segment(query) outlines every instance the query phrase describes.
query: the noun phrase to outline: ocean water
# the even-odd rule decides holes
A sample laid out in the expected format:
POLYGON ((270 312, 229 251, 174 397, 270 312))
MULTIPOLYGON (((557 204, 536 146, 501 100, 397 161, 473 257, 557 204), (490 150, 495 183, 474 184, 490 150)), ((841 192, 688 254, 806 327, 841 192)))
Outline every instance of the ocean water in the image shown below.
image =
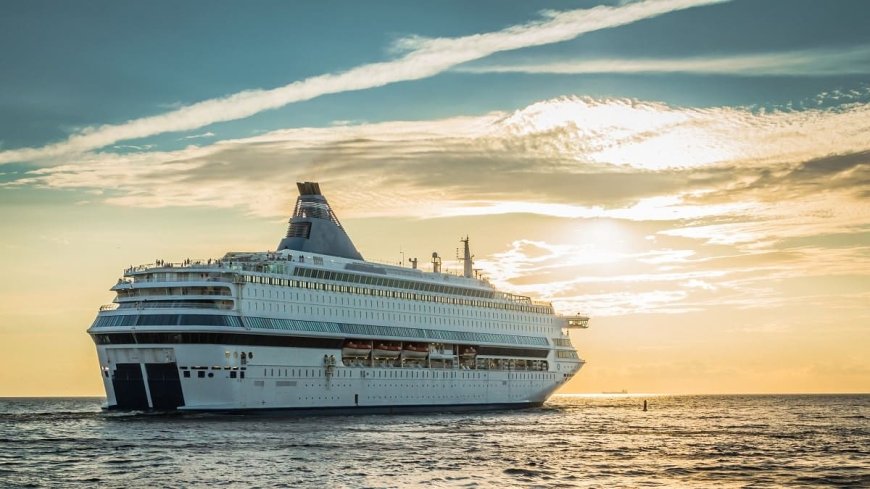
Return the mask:
POLYGON ((870 487, 870 395, 718 396, 601 396, 555 396, 542 408, 518 411, 319 417, 124 414, 100 412, 100 399, 0 399, 0 487, 435 487, 870 487), (649 401, 649 411, 642 412, 643 399, 649 401))

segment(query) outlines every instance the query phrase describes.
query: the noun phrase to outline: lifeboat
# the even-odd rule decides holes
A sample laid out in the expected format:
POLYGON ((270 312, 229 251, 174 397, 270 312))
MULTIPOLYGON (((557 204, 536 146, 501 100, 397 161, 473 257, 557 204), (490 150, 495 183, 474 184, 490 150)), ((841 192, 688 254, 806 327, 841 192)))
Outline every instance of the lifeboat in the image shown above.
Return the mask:
POLYGON ((401 347, 398 345, 390 345, 382 343, 377 343, 373 351, 373 355, 377 358, 394 358, 398 357, 401 352, 401 347))
POLYGON ((346 341, 342 349, 343 356, 348 357, 367 357, 370 353, 372 349, 371 345, 366 343, 350 341, 346 341))
POLYGON ((428 346, 411 344, 405 344, 402 350, 402 356, 405 358, 412 358, 419 359, 424 358, 428 355, 429 351, 428 346))

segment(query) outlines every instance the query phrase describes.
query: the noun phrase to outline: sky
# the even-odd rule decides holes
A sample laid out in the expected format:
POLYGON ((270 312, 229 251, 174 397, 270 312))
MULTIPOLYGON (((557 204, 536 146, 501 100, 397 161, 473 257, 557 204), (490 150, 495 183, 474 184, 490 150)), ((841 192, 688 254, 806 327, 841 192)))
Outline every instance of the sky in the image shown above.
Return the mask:
POLYGON ((155 261, 219 257, 226 251, 274 250, 284 233, 299 181, 317 180, 365 259, 395 263, 439 251, 447 268, 460 269, 453 257, 460 238, 469 235, 477 266, 498 288, 552 302, 558 313, 590 315, 590 329, 570 333, 586 365, 560 392, 729 393, 870 392, 870 57, 870 3, 863 0, 737 0, 345 2, 222 1, 148 2, 10 0, 0 6, 0 338, 0 396, 103 395, 95 349, 86 331, 125 266, 155 261))

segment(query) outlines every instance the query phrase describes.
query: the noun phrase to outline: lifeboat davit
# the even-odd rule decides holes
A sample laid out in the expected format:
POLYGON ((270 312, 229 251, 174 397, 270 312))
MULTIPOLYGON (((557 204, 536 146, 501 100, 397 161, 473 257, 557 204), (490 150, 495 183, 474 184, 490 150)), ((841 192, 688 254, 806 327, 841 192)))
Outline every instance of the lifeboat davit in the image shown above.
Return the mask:
POLYGON ((346 341, 342 349, 343 356, 348 357, 367 357, 372 350, 372 345, 360 342, 346 341))

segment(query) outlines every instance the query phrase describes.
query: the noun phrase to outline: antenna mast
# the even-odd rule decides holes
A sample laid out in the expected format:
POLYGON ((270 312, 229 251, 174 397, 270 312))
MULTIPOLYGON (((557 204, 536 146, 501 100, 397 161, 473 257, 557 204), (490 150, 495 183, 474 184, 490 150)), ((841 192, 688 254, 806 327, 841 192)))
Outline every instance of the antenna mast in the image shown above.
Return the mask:
POLYGON ((459 240, 463 243, 464 247, 463 257, 459 258, 463 261, 463 276, 469 278, 474 278, 473 263, 473 255, 470 254, 469 238, 467 235, 466 238, 459 240))

